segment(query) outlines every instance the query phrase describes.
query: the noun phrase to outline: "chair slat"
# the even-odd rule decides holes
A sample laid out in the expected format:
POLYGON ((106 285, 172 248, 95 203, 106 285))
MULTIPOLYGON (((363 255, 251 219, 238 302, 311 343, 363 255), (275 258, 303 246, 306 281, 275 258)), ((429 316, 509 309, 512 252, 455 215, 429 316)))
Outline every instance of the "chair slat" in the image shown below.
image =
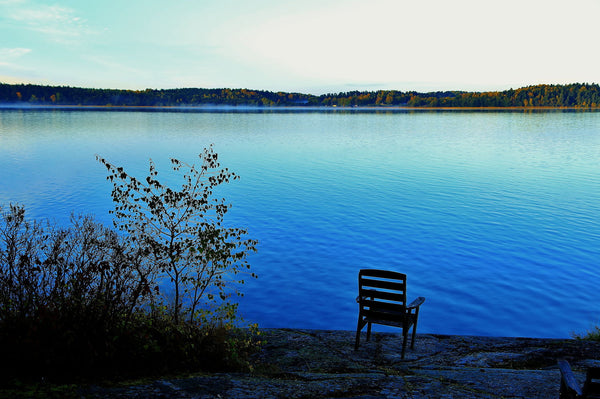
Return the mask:
POLYGON ((598 381, 600 378, 600 368, 596 367, 591 367, 587 369, 586 378, 583 388, 584 396, 592 398, 600 397, 600 382, 598 381))
POLYGON ((392 312, 394 313, 396 318, 401 317, 406 313, 406 308, 403 304, 384 302, 373 300, 366 300, 360 301, 363 309, 367 307, 371 310, 380 310, 392 312))
POLYGON ((586 377, 592 379, 600 379, 600 367, 590 367, 587 369, 587 373, 586 377))
POLYGON ((405 280, 406 276, 407 275, 397 272, 385 270, 371 269, 363 269, 359 271, 359 277, 364 276, 383 278, 398 280, 405 280))
POLYGON ((375 280, 363 278, 359 282, 359 287, 369 287, 385 289, 398 291, 402 292, 405 291, 406 284, 403 281, 402 283, 380 280, 375 280))
POLYGON ((396 293, 383 291, 379 291, 371 289, 363 289, 365 288, 359 290, 359 296, 363 297, 372 298, 383 299, 391 301, 395 301, 404 303, 406 300, 406 295, 403 293, 396 293))

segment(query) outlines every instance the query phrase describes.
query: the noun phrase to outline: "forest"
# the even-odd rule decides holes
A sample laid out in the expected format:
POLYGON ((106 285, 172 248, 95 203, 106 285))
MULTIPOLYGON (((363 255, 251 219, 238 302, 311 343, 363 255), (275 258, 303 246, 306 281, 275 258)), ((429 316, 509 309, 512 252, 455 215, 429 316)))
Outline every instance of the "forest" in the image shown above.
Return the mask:
POLYGON ((440 91, 423 93, 414 91, 381 90, 377 91, 353 91, 318 95, 258 90, 221 88, 217 89, 189 88, 132 90, 88 88, 26 84, 10 84, 0 83, 0 104, 62 105, 77 106, 155 106, 160 107, 183 106, 271 106, 382 107, 417 107, 432 108, 461 107, 545 107, 600 108, 600 84, 577 83, 562 85, 541 84, 502 91, 476 92, 458 91, 440 91))

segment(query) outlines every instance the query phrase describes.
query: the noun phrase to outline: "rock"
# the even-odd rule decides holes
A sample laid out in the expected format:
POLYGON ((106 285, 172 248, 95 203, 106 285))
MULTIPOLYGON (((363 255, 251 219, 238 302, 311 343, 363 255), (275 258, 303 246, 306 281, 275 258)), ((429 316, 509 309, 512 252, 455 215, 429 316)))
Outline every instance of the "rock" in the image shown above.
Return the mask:
POLYGON ((267 329, 262 332, 267 342, 260 353, 255 355, 255 371, 251 373, 204 374, 182 379, 160 379, 153 384, 117 390, 96 387, 82 394, 87 398, 124 397, 179 398, 324 398, 330 397, 359 398, 534 398, 558 398, 560 375, 556 365, 559 358, 566 358, 572 365, 577 377, 581 380, 586 367, 600 360, 600 343, 565 339, 541 339, 453 336, 426 334, 418 335, 414 349, 407 348, 405 359, 401 359, 401 335, 392 333, 373 333, 369 343, 362 337, 360 348, 354 351, 354 331, 267 329))

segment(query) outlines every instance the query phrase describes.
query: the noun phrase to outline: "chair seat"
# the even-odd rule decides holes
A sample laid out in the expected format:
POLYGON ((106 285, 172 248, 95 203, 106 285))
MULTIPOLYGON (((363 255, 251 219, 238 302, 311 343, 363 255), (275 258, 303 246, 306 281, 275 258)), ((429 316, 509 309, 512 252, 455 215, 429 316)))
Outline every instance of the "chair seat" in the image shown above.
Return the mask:
POLYGON ((409 328, 414 324, 415 318, 409 315, 406 319, 406 326, 404 321, 398 320, 390 320, 368 316, 363 318, 364 322, 392 326, 402 328, 404 327, 409 328))

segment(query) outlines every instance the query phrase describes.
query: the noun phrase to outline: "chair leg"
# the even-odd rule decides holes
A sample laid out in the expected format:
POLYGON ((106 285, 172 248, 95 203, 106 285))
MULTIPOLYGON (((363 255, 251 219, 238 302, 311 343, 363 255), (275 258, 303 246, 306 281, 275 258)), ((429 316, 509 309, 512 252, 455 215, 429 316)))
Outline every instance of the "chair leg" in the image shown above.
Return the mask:
POLYGON ((369 322, 367 328, 367 341, 371 340, 370 339, 371 333, 371 327, 372 323, 369 322))
POLYGON ((355 350, 358 350, 360 341, 360 335, 361 331, 364 326, 364 324, 360 316, 359 317, 357 327, 357 329, 355 341, 355 350))
POLYGON ((406 348, 407 344, 408 332, 408 328, 404 327, 403 328, 403 333, 402 331, 403 337, 403 342, 402 346, 401 359, 404 359, 405 355, 406 348))
POLYGON ((411 342, 411 349, 414 349, 414 345, 416 336, 417 324, 417 318, 415 318, 413 328, 411 342))

